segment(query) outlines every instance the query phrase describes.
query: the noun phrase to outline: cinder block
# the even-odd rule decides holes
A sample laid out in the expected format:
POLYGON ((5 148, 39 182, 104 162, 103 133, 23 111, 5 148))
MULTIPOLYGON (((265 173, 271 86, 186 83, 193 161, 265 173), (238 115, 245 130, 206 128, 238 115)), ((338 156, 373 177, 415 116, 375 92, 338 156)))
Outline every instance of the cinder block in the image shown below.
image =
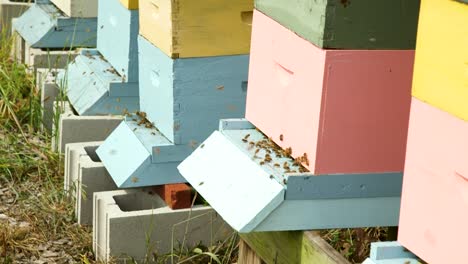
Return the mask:
POLYGON ((192 201, 191 188, 187 184, 181 183, 183 184, 170 184, 155 186, 152 188, 166 203, 171 209, 182 209, 191 207, 192 201))
POLYGON ((182 246, 182 241, 186 241, 183 245, 185 249, 194 247, 200 242, 207 246, 213 245, 217 241, 221 241, 232 235, 232 230, 216 213, 211 207, 203 206, 196 206, 190 209, 173 210, 166 206, 163 200, 158 195, 151 195, 140 189, 94 193, 93 233, 93 248, 98 260, 107 261, 111 256, 119 259, 119 263, 123 263, 125 258, 133 257, 136 261, 141 261, 155 252, 159 255, 170 253, 173 248, 178 248, 182 246))
POLYGON ((137 39, 139 27, 139 10, 129 10, 118 0, 95 0, 99 2, 97 40, 97 48, 104 57, 121 76, 124 81, 133 82, 138 82, 138 47, 137 39))
POLYGON ((465 239, 468 235, 466 225, 468 221, 468 122, 454 116, 418 99, 413 98, 412 103, 404 177, 398 241, 403 245, 428 263, 464 263, 468 258, 465 239))
POLYGON ((0 22, 0 32, 3 32, 3 30, 6 30, 7 32, 6 36, 8 37, 11 35, 11 31, 12 19, 20 16, 29 8, 31 4, 27 1, 22 2, 7 0, 2 0, 0 3, 0 15, 1 13, 0 22))
POLYGON ((468 4, 455 1, 432 0, 422 0, 418 31, 413 86, 413 96, 438 108, 448 112, 468 122, 468 25, 468 4))
POLYGON ((32 48, 19 34, 15 34, 14 39, 14 46, 13 50, 14 56, 13 56, 18 62, 26 64, 28 66, 28 70, 34 74, 38 68, 55 69, 62 69, 78 55, 78 50, 69 50, 65 49, 61 50, 52 50, 36 48, 32 48))
POLYGON ((37 0, 30 8, 19 17, 12 22, 12 26, 13 30, 18 32, 21 37, 33 48, 61 49, 65 48, 90 47, 96 47, 97 18, 72 18, 67 16, 48 0, 37 0))
POLYGON ((416 255, 415 255, 402 246, 397 242, 376 242, 371 244, 371 250, 370 257, 363 262, 363 264, 421 264, 420 258, 419 260, 416 255))
POLYGON ((98 0, 51 0, 55 5, 69 17, 79 17, 92 18, 97 17, 98 9, 98 0))
POLYGON ((411 94, 412 73, 414 58, 414 50, 322 50, 258 11, 254 11, 254 24, 253 28, 248 92, 247 99, 246 118, 275 142, 284 149, 291 147, 293 158, 301 158, 302 163, 314 174, 365 173, 399 172, 403 171, 411 94))
POLYGON ((116 190, 117 188, 115 184, 105 168, 95 153, 95 149, 103 142, 88 142, 84 143, 74 143, 66 145, 65 162, 65 176, 64 187, 70 196, 75 198, 75 214, 77 218, 77 222, 82 225, 92 225, 93 203, 93 194, 96 192, 116 190))
POLYGON ((60 93, 60 89, 56 79, 57 75, 61 70, 54 70, 39 68, 36 72, 36 88, 40 91, 41 95, 41 100, 43 129, 51 134, 54 123, 54 101, 61 101, 65 95, 60 93))
POLYGON ((281 0, 255 0, 256 9, 277 21, 303 38, 322 48, 347 49, 414 49, 415 45, 420 0, 399 0, 395 1, 379 0, 362 0, 358 1, 342 0, 325 0, 321 1, 309 0, 295 0, 293 3, 281 0))
POLYGON ((195 1, 173 0, 140 0, 140 34, 163 51, 167 55, 173 58, 204 57, 211 56, 249 54, 253 4, 254 0, 240 0, 236 1, 226 0, 203 0, 195 1))
POLYGON ((112 132, 122 121, 123 116, 77 116, 73 111, 69 105, 65 102, 62 115, 60 113, 58 128, 55 135, 57 139, 57 145, 52 147, 62 153, 65 151, 65 144, 71 143, 97 141, 101 141, 107 138, 112 132))

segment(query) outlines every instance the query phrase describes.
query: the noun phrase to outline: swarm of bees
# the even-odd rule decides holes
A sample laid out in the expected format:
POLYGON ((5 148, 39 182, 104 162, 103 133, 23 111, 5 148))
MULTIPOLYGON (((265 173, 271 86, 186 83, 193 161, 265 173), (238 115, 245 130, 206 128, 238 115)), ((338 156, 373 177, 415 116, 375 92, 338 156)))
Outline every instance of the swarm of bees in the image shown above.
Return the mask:
MULTIPOLYGON (((291 147, 283 149, 273 142, 272 138, 266 138, 256 142, 249 140, 251 134, 247 134, 242 138, 242 142, 248 144, 248 149, 251 150, 255 148, 253 159, 261 159, 260 165, 270 164, 273 160, 272 154, 277 158, 291 158, 292 153, 293 151, 291 147), (262 159, 259 156, 260 150, 264 150, 265 154, 262 159)), ((309 166, 309 162, 306 152, 302 156, 295 158, 293 164, 292 163, 293 169, 288 162, 284 162, 284 164, 274 163, 273 166, 277 168, 283 168, 286 173, 296 173, 298 172, 303 173, 308 171, 302 164, 309 166)))
MULTIPOLYGON (((149 128, 149 129, 154 127, 154 124, 150 122, 147 118, 147 117, 146 113, 141 111, 137 111, 136 114, 140 119, 137 124, 139 126, 145 125, 145 128, 149 128)), ((134 121, 137 121, 135 118, 134 121)))

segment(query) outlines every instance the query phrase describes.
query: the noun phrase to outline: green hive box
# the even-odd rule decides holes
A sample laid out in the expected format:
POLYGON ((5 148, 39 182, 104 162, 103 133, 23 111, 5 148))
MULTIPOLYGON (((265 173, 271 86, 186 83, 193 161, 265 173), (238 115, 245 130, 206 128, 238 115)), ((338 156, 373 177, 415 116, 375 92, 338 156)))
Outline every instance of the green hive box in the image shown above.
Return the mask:
POLYGON ((339 49, 414 49, 415 46, 420 0, 292 0, 288 1, 282 0, 255 0, 256 9, 267 15, 305 39, 322 48, 339 49))

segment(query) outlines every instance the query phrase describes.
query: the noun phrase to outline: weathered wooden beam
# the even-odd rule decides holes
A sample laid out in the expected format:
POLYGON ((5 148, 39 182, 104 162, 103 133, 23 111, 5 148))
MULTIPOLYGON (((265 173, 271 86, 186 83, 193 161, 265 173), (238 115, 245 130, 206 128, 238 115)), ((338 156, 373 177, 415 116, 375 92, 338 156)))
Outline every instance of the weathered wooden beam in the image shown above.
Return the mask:
MULTIPOLYGON (((240 234, 243 241, 267 264, 294 264, 303 263, 326 264, 350 264, 347 260, 329 245, 326 241, 322 239, 316 231, 292 231, 288 232, 260 232, 240 234)), ((239 264, 245 264, 240 261, 239 264)))

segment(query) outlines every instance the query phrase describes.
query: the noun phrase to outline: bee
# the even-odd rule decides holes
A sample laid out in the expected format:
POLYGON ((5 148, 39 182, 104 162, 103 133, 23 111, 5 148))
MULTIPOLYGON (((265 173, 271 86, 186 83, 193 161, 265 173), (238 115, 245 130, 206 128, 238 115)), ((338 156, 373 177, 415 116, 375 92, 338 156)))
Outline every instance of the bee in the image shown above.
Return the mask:
POLYGON ((243 142, 246 143, 249 141, 246 139, 242 139, 243 142))
POLYGON ((145 125, 145 128, 151 128, 154 126, 150 123, 148 121, 145 125))
POLYGON ((96 85, 96 81, 92 84, 95 85, 96 85))
POLYGON ((195 149, 197 147, 198 143, 197 141, 193 140, 191 140, 189 144, 192 149, 195 149))
POLYGON ((222 85, 218 86, 215 88, 219 91, 220 91, 224 90, 224 86, 222 85))
POLYGON ((260 150, 261 149, 256 149, 255 154, 258 154, 260 150))
POLYGON ((283 141, 284 137, 282 133, 279 137, 280 141, 283 141))
POLYGON ((199 186, 202 186, 204 183, 205 182, 201 182, 200 181, 199 186))
POLYGON ((146 118, 147 116, 146 112, 138 111, 137 110, 137 115, 141 117, 142 118, 146 118))
POLYGON ((261 160, 260 165, 264 165, 265 163, 266 162, 262 161, 261 160))
POLYGON ((270 179, 274 179, 274 176, 272 175, 270 175, 270 179))
POLYGON ((121 102, 121 100, 122 99, 118 98, 117 97, 116 102, 121 102))
POLYGON ((86 71, 85 71, 81 74, 84 75, 86 74, 86 71))
POLYGON ((280 167, 280 164, 276 163, 275 162, 274 167, 280 167))
POLYGON ((101 25, 100 29, 103 29, 104 27, 104 25, 101 25))
POLYGON ((136 131, 137 129, 138 128, 134 128, 133 131, 136 131))
POLYGON ((137 177, 133 176, 131 179, 132 183, 137 183, 139 180, 137 177))
POLYGON ((283 179, 283 184, 287 185, 285 184, 287 184, 287 180, 285 179, 283 179))
POLYGON ((156 133, 155 132, 151 132, 152 135, 156 135, 156 133))
POLYGON ((289 147, 285 149, 285 154, 286 156, 290 156, 292 153, 292 149, 293 148, 289 147))
POLYGON ((204 148, 205 144, 201 144, 200 147, 200 148, 204 148))
POLYGON ((246 134, 248 135, 245 135, 243 139, 247 140, 250 136, 250 134, 246 134))

